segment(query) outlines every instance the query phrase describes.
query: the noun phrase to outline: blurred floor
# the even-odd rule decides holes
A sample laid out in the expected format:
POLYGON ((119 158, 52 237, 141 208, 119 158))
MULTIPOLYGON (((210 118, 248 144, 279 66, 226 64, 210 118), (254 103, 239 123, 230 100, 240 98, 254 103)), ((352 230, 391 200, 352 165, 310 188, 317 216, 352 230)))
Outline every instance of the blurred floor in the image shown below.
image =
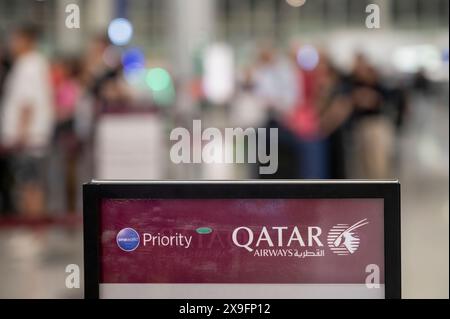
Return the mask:
POLYGON ((411 120, 405 133, 400 140, 401 159, 399 165, 400 174, 399 178, 402 184, 402 245, 403 297, 408 298, 449 298, 449 115, 448 104, 444 102, 431 103, 419 97, 412 101, 411 120))
MULTIPOLYGON (((402 253, 403 275, 403 298, 449 298, 449 218, 449 175, 448 166, 449 150, 448 109, 445 102, 431 103, 420 98, 415 98, 412 106, 409 123, 399 140, 397 170, 402 186, 402 253)), ((80 226, 75 232, 70 232, 60 227, 55 226, 39 231, 31 232, 24 228, 0 228, 0 298, 81 298, 83 294, 82 289, 65 289, 65 266, 74 263, 82 266, 82 231, 80 226)))
POLYGON ((66 275, 65 269, 68 264, 78 264, 82 270, 82 234, 81 227, 68 231, 66 227, 54 226, 31 230, 27 228, 0 229, 0 298, 83 298, 82 289, 66 289, 65 282, 66 275))

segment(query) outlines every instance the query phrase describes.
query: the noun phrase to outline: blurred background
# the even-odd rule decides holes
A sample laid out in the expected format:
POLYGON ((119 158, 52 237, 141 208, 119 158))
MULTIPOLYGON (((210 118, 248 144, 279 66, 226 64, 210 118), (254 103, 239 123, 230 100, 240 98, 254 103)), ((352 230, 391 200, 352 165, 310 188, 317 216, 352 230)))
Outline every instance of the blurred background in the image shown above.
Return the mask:
POLYGON ((283 178, 301 179, 394 178, 402 182, 402 250, 403 294, 404 298, 448 298, 449 188, 449 50, 449 0, 249 0, 0 0, 0 298, 83 298, 83 289, 67 289, 65 267, 69 264, 82 264, 81 184, 92 179, 218 179, 283 178), (193 119, 201 119, 203 127, 277 127, 279 131, 279 166, 276 174, 258 176, 258 166, 246 164, 175 165, 169 160, 170 130, 179 126, 191 128, 193 119), (374 3, 380 7, 380 28, 368 28, 366 6, 374 3))

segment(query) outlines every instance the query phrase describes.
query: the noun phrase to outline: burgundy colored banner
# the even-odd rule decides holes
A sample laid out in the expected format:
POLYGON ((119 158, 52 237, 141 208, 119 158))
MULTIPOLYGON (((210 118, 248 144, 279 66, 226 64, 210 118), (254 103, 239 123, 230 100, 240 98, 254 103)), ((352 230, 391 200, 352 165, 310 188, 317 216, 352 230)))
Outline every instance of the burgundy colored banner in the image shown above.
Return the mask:
POLYGON ((369 269, 380 268, 380 284, 384 284, 384 210, 383 199, 182 199, 132 200, 104 199, 101 208, 101 283, 261 283, 346 284, 365 283, 369 269))

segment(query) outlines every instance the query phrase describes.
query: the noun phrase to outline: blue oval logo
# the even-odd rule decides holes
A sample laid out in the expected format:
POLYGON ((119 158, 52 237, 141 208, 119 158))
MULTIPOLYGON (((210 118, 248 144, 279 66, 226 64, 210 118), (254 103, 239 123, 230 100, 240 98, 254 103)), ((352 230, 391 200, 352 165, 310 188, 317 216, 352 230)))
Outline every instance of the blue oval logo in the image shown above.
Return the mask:
POLYGON ((133 251, 139 246, 140 240, 139 234, 137 231, 132 228, 123 228, 125 229, 120 230, 116 237, 116 241, 119 248, 123 250, 128 252, 133 251))

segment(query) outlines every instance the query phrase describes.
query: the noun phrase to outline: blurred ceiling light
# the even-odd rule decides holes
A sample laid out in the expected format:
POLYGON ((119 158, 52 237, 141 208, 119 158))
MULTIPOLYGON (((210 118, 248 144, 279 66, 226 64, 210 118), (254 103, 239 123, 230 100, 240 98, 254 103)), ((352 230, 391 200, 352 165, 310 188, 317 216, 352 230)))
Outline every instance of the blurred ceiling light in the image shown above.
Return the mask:
POLYGON ((132 48, 125 51, 122 55, 122 59, 121 59, 123 67, 124 73, 124 77, 127 83, 135 87, 143 87, 145 83, 146 74, 145 63, 145 56, 142 50, 138 48, 132 48))
POLYGON ((145 56, 143 52, 143 51, 138 48, 132 48, 125 51, 122 56, 122 62, 123 66, 125 69, 130 68, 144 68, 145 64, 145 56))
POLYGON ((306 45, 301 47, 298 51, 297 56, 297 62, 302 69, 308 71, 310 71, 316 68, 318 64, 320 59, 319 54, 316 48, 310 45, 306 45))
POLYGON ((294 7, 299 7, 303 6, 306 2, 306 0, 286 0, 286 2, 290 5, 294 7))
POLYGON ((129 43, 133 35, 133 27, 131 23, 126 19, 122 18, 118 18, 111 21, 108 28, 108 35, 112 43, 116 45, 121 46, 125 45, 129 43))
POLYGON ((216 104, 222 104, 228 101, 234 93, 234 58, 232 49, 228 45, 219 43, 208 46, 205 50, 203 62, 204 75, 202 81, 202 86, 207 99, 216 104))
POLYGON ((171 86, 171 78, 168 72, 162 68, 153 68, 148 71, 148 72, 146 76, 146 82, 150 89, 155 92, 162 91, 166 89, 171 86))
POLYGON ((125 68, 124 71, 124 78, 127 83, 132 86, 137 88, 141 88, 141 89, 145 88, 146 79, 146 75, 147 73, 145 68, 125 68))

